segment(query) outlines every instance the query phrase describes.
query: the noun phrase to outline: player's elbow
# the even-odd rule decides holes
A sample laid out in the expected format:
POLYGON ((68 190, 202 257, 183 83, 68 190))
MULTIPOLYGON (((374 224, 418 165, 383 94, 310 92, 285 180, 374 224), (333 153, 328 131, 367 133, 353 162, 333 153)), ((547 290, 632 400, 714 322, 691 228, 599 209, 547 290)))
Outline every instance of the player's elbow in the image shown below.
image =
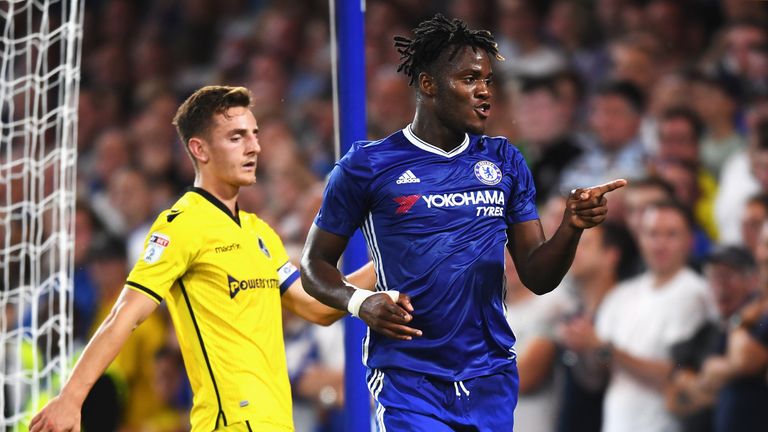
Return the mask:
POLYGON ((301 282, 304 289, 309 295, 316 298, 318 293, 316 285, 310 275, 314 274, 315 270, 315 264, 314 260, 307 255, 305 250, 305 252, 301 259, 300 264, 300 272, 301 282))
POLYGON ((332 325, 347 313, 321 304, 304 314, 300 314, 304 319, 312 323, 326 327, 332 325))
POLYGON ((316 318, 313 322, 318 325, 320 325, 326 327, 330 326, 338 320, 338 317, 334 315, 324 315, 316 318))
POLYGON ((526 287, 532 292, 537 295, 543 295, 548 293, 554 290, 559 284, 559 282, 555 283, 549 281, 533 280, 527 281, 520 279, 526 287))

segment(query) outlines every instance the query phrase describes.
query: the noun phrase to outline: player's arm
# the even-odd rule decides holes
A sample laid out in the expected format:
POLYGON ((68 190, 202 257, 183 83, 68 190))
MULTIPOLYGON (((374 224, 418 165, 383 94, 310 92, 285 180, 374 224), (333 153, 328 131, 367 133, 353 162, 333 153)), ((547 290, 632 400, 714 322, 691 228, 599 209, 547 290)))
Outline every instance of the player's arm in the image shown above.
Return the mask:
POLYGON ((49 402, 30 422, 30 432, 38 432, 79 431, 81 409, 84 401, 93 385, 119 353, 132 331, 154 311, 158 304, 147 296, 125 287, 108 316, 102 323, 86 347, 76 364, 71 376, 62 389, 60 394, 49 402))
POLYGON ((411 314, 413 310, 408 295, 399 293, 396 303, 387 293, 369 294, 344 279, 336 266, 348 242, 348 238, 331 233, 313 225, 310 229, 301 262, 301 278, 304 288, 310 295, 326 305, 341 310, 359 311, 357 315, 372 329, 387 336, 399 339, 408 340, 415 336, 420 336, 421 332, 406 325, 412 318, 411 314))
MULTIPOLYGON (((297 279, 282 295, 282 305, 295 314, 308 321, 323 325, 329 325, 346 315, 348 311, 334 308, 321 303, 306 292, 303 287, 301 280, 297 279)), ((371 261, 359 269, 346 277, 349 283, 364 290, 374 291, 376 281, 375 270, 371 261)))
POLYGON ((626 185, 626 180, 620 179, 602 185, 584 189, 576 189, 569 194, 562 222, 551 239, 546 240, 539 219, 514 224, 506 231, 509 239, 508 247, 522 282, 533 292, 540 295, 551 291, 557 287, 570 267, 583 229, 594 227, 605 220, 607 211, 606 193, 626 185))

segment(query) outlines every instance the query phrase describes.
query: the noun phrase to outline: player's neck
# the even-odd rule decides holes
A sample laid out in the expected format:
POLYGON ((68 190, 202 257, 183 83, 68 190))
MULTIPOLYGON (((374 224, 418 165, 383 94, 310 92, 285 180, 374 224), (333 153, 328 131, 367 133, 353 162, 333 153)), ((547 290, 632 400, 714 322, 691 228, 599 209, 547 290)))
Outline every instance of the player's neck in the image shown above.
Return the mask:
POLYGON ((236 209, 239 187, 235 187, 222 182, 210 181, 204 176, 198 175, 194 182, 194 186, 203 189, 215 197, 225 205, 232 215, 236 215, 236 209))
POLYGON ((417 112, 411 127, 413 133, 420 139, 447 152, 449 152, 460 146, 464 140, 466 134, 467 133, 446 127, 436 116, 427 114, 422 110, 417 109, 417 112))

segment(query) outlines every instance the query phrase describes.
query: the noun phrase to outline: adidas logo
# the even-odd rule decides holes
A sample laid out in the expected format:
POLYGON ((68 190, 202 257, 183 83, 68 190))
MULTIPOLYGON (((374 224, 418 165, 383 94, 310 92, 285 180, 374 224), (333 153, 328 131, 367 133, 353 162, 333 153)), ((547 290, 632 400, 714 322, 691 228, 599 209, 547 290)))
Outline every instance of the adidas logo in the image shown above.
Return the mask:
POLYGON ((411 170, 407 170, 402 174, 401 175, 396 182, 398 184, 419 183, 420 183, 420 179, 413 174, 411 170))

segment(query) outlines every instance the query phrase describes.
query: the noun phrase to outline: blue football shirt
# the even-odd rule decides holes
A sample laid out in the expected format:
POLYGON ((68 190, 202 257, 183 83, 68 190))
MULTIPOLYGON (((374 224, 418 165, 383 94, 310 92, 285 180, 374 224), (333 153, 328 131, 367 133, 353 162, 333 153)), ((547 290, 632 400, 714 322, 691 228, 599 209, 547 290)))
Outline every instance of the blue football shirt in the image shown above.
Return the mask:
POLYGON ((449 153, 416 138, 409 126, 380 141, 355 143, 332 171, 315 224, 324 230, 347 238, 360 226, 375 264, 378 290, 394 289, 410 295, 415 309, 411 326, 423 330, 423 336, 407 341, 395 340, 370 331, 364 342, 364 361, 368 367, 404 369, 454 381, 490 374, 507 368, 514 359, 514 336, 504 316, 504 251, 507 241, 506 231, 512 224, 537 219, 534 181, 521 153, 503 137, 467 135, 461 145, 449 153))

